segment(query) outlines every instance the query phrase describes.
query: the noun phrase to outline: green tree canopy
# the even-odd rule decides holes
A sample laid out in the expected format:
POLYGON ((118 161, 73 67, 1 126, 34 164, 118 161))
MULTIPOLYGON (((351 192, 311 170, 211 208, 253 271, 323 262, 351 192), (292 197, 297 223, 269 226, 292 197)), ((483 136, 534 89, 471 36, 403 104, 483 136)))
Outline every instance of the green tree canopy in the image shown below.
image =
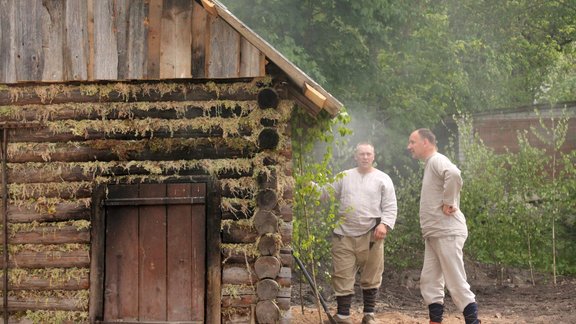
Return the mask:
POLYGON ((535 1, 531 0, 411 0, 407 1, 369 0, 362 1, 346 0, 285 1, 277 0, 224 0, 233 13, 345 104, 352 118, 350 126, 358 138, 370 138, 389 153, 378 160, 386 165, 405 159, 401 155, 409 130, 418 127, 433 127, 448 116, 459 112, 470 113, 542 102, 576 100, 576 3, 572 0, 535 1))

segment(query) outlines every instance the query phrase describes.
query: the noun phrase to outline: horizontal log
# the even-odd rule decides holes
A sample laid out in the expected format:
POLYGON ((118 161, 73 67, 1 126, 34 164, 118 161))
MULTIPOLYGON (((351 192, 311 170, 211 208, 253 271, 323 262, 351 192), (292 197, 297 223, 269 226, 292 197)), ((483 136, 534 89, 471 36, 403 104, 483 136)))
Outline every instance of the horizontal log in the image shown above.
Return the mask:
MULTIPOLYGON (((222 285, 245 285, 254 286, 258 280, 257 276, 254 269, 253 265, 250 265, 250 270, 247 269, 246 264, 224 264, 222 271, 222 285)), ((287 267, 281 267, 280 271, 277 277, 273 279, 277 281, 280 287, 291 287, 292 275, 291 268, 287 267)))
POLYGON ((89 220, 91 211, 89 206, 87 207, 83 201, 72 201, 59 203, 53 206, 49 206, 41 203, 35 203, 28 207, 9 205, 8 208, 8 221, 14 223, 23 223, 35 221, 39 222, 50 221, 81 220, 89 220))
POLYGON ((222 295, 224 296, 228 296, 232 297, 242 295, 254 295, 256 292, 256 288, 255 286, 247 285, 225 285, 223 286, 222 295))
POLYGON ((290 186, 285 186, 284 189, 283 194, 282 196, 283 200, 287 200, 292 201, 294 197, 294 192, 292 187, 290 186))
MULTIPOLYGON (((19 282, 9 282, 9 290, 78 290, 89 289, 90 285, 88 275, 86 275, 80 278, 72 278, 65 280, 60 279, 56 280, 49 278, 43 278, 25 277, 17 281, 19 282)), ((0 276, 0 289, 2 289, 4 285, 3 276, 0 276)))
POLYGON ((280 136, 275 128, 265 128, 259 133, 257 143, 258 143, 258 147, 264 150, 267 149, 275 149, 278 145, 280 140, 280 136))
POLYGON ((219 83, 208 86, 202 82, 191 84, 187 79, 185 83, 172 82, 168 83, 164 82, 156 84, 147 79, 146 84, 128 83, 119 83, 103 84, 99 87, 90 85, 91 89, 81 86, 70 85, 66 86, 13 86, 9 89, 0 91, 0 105, 14 105, 75 103, 94 102, 126 102, 145 101, 149 102, 166 101, 187 101, 191 100, 198 101, 221 100, 246 101, 256 100, 256 97, 253 92, 254 85, 249 82, 225 83, 219 83))
POLYGON ((232 264, 225 264, 222 269, 222 284, 240 285, 245 284, 250 285, 254 285, 258 280, 255 272, 252 266, 248 270, 246 265, 232 264))
POLYGON ((67 298, 47 297, 37 298, 31 298, 24 300, 20 300, 14 297, 8 296, 8 307, 9 311, 46 310, 78 311, 85 311, 87 308, 80 305, 77 299, 67 298))
POLYGON ((291 268, 292 267, 294 263, 294 259, 291 253, 291 249, 289 247, 287 248, 285 247, 280 250, 279 258, 280 258, 282 266, 291 268))
POLYGON ((269 189, 276 190, 277 188, 278 178, 277 180, 276 170, 272 169, 268 169, 267 172, 262 171, 262 172, 258 174, 257 179, 258 184, 261 189, 269 189))
MULTIPOLYGON (((242 285, 229 285, 225 286, 222 292, 222 296, 227 296, 233 299, 235 296, 248 295, 252 295, 256 294, 256 286, 242 285)), ((280 286, 276 298, 291 298, 292 289, 290 286, 284 287, 280 286)))
POLYGON ((293 211, 292 204, 288 204, 284 205, 279 208, 280 212, 280 217, 286 222, 292 222, 293 218, 293 211))
POLYGON ((238 222, 230 222, 225 225, 222 231, 222 243, 252 243, 256 242, 258 235, 254 227, 248 227, 243 224, 239 224, 238 222))
POLYGON ((277 297, 280 288, 279 285, 275 280, 271 279, 263 279, 265 280, 260 280, 257 284, 257 295, 260 300, 267 300, 274 299, 277 297))
POLYGON ((31 199, 58 198, 64 200, 90 198, 92 194, 92 189, 93 183, 89 182, 70 182, 66 183, 58 182, 53 182, 51 183, 12 184, 8 186, 9 199, 13 201, 25 201, 31 199))
MULTIPOLYGON (((60 251, 45 251, 41 252, 29 251, 23 251, 11 255, 9 259, 9 267, 14 268, 66 268, 75 267, 84 268, 90 266, 90 256, 88 251, 76 250, 78 251, 68 251, 64 252, 60 251)), ((4 261, 3 258, 0 262, 0 267, 4 267, 4 261)))
POLYGON ((280 271, 281 265, 280 261, 278 258, 271 256, 260 256, 256 261, 254 265, 254 269, 259 279, 272 278, 272 279, 277 277, 280 271))
POLYGON ((222 197, 232 198, 247 199, 252 199, 253 195, 250 188, 246 188, 230 190, 230 189, 231 188, 227 187, 222 189, 221 194, 222 197))
POLYGON ((280 318, 280 310, 278 306, 274 301, 268 300, 259 301, 256 306, 256 316, 258 323, 277 323, 280 318))
POLYGON ((271 88, 262 88, 258 93, 257 99, 258 105, 261 109, 267 109, 271 108, 273 109, 277 108, 280 100, 278 93, 275 89, 271 88))
MULTIPOLYGON (((95 121, 93 125, 87 126, 88 121, 83 121, 81 127, 87 127, 81 129, 81 134, 74 130, 72 125, 66 127, 70 130, 62 131, 54 131, 45 126, 43 127, 31 128, 13 129, 9 131, 8 139, 10 143, 21 142, 30 142, 34 143, 49 142, 63 142, 89 140, 104 140, 108 139, 117 140, 139 140, 152 137, 157 138, 216 138, 225 137, 229 138, 249 136, 253 133, 249 126, 239 125, 234 134, 225 134, 225 130, 221 127, 215 126, 209 129, 196 129, 188 127, 173 129, 168 125, 161 127, 150 125, 135 126, 119 125, 125 130, 116 130, 104 131, 99 129, 104 128, 104 126, 94 129, 98 126, 95 121), (136 131, 139 129, 147 129, 144 131, 136 131)), ((159 123, 169 124, 169 120, 160 120, 159 123)), ((131 124, 130 119, 124 123, 131 124)))
POLYGON ((222 315, 222 324, 241 324, 254 323, 252 305, 248 305, 241 307, 222 307, 221 311, 222 315))
POLYGON ((258 249, 261 255, 267 256, 276 255, 278 251, 279 247, 279 243, 278 245, 276 241, 277 235, 275 234, 273 235, 266 235, 260 236, 259 240, 258 241, 258 249))
POLYGON ((239 118, 248 116, 254 103, 249 101, 231 103, 235 106, 230 106, 230 101, 212 101, 151 102, 128 103, 124 102, 110 103, 90 103, 80 106, 76 103, 51 104, 47 105, 9 105, 0 107, 1 116, 0 121, 4 122, 23 123, 33 121, 43 122, 50 121, 75 120, 95 120, 132 119, 158 118, 165 119, 173 119, 206 117, 239 118))
POLYGON ((278 198, 275 190, 271 189, 265 189, 258 192, 256 198, 256 203, 259 208, 263 210, 271 210, 276 206, 278 202, 278 198))
POLYGON ((277 297, 275 301, 281 311, 286 311, 290 310, 291 306, 291 298, 289 297, 277 297))
POLYGON ((258 299, 258 297, 254 294, 247 294, 249 295, 227 296, 222 296, 221 303, 222 303, 222 307, 246 307, 257 303, 258 299))
POLYGON ((227 248, 222 248, 222 256, 226 263, 230 263, 231 264, 236 263, 240 264, 244 263, 252 263, 256 260, 256 256, 249 252, 246 252, 239 250, 227 248))
POLYGON ((292 276, 292 272, 291 268, 287 267, 282 267, 279 272, 278 276, 275 280, 278 282, 281 287, 290 287, 291 285, 292 276))
MULTIPOLYGON (((89 229, 79 229, 73 226, 55 227, 57 226, 50 226, 48 227, 37 227, 30 230, 17 232, 9 236, 8 239, 9 244, 50 244, 73 243, 90 243, 90 233, 89 229)), ((0 232, 0 241, 3 241, 3 234, 0 232)))
MULTIPOLYGON (((229 222, 222 231, 222 243, 254 243, 259 235, 254 227, 246 227, 243 223, 233 222, 229 222)), ((292 236, 293 227, 291 223, 283 222, 279 228, 279 232, 281 235, 282 241, 284 245, 290 244, 292 240, 291 236, 292 236)))
MULTIPOLYGON (((255 294, 250 294, 246 295, 233 296, 227 295, 222 297, 222 307, 247 307, 253 305, 257 303, 259 299, 255 294)), ((275 302, 278 306, 280 310, 285 311, 289 310, 291 306, 291 297, 289 296, 287 297, 276 297, 275 302)))
POLYGON ((280 227, 279 231, 281 235, 283 244, 285 245, 289 245, 292 243, 292 239, 293 227, 292 223, 284 222, 283 222, 280 227))
POLYGON ((276 215, 272 211, 264 209, 259 209, 254 216, 253 222, 256 229, 259 235, 270 234, 276 233, 278 230, 278 219, 276 215))
POLYGON ((252 217, 254 213, 254 208, 249 208, 246 210, 242 210, 242 206, 237 204, 232 204, 232 208, 234 211, 227 210, 223 210, 222 213, 222 219, 225 220, 235 220, 248 219, 252 217))
MULTIPOLYGON (((125 162, 113 161, 111 162, 94 162, 78 163, 56 162, 12 163, 8 164, 8 183, 15 183, 73 182, 86 181, 92 181, 98 177, 113 177, 141 175, 151 175, 160 173, 168 176, 175 175, 205 175, 209 172, 205 168, 205 164, 183 163, 169 161, 172 163, 166 163, 162 161, 145 161, 141 163, 128 161, 125 162)), ((250 189, 232 190, 228 187, 221 191, 221 196, 225 197, 246 199, 251 198, 251 194, 250 189)), ((249 176, 250 170, 238 174, 238 171, 228 171, 219 174, 220 180, 240 178, 244 176, 249 176)))
POLYGON ((56 143, 30 143, 30 149, 23 147, 21 143, 9 144, 8 155, 10 162, 14 163, 51 161, 56 162, 79 162, 98 161, 102 162, 117 161, 143 161, 147 160, 158 161, 188 160, 192 157, 196 160, 209 159, 252 158, 258 151, 254 144, 244 139, 230 139, 215 138, 211 139, 196 139, 177 147, 170 149, 172 141, 168 140, 164 143, 160 141, 154 142, 154 148, 149 148, 149 140, 143 140, 137 143, 132 141, 120 141, 114 140, 56 143), (159 151, 157 147, 168 148, 159 151))

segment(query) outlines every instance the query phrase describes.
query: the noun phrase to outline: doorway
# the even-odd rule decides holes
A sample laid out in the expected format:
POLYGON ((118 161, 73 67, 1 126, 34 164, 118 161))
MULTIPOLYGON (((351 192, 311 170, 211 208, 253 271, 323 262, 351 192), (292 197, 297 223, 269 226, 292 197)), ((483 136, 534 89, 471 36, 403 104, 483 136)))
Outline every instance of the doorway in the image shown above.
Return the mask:
POLYGON ((209 292, 207 285, 209 273, 207 269, 209 255, 206 243, 209 235, 207 228, 207 183, 162 183, 158 184, 130 184, 108 185, 102 194, 100 207, 102 242, 95 242, 92 248, 100 247, 103 252, 100 261, 100 277, 96 277, 102 289, 99 302, 95 302, 98 322, 111 323, 139 323, 143 322, 166 323, 174 322, 183 323, 207 323, 207 296, 209 292))

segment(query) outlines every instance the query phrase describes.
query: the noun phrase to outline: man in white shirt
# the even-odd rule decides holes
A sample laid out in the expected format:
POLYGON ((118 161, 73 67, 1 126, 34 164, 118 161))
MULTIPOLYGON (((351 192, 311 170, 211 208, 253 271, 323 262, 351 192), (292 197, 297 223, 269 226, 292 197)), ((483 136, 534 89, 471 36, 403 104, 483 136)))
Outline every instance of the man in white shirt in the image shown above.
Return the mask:
MULTIPOLYGON (((342 172, 343 176, 331 185, 334 190, 335 198, 339 203, 339 214, 341 221, 334 230, 332 242, 332 251, 333 267, 332 282, 337 301, 338 311, 334 319, 339 323, 352 323, 350 316, 350 308, 354 291, 356 273, 360 270, 360 284, 363 294, 364 317, 362 323, 367 324, 376 323, 374 316, 375 306, 378 289, 381 285, 384 266, 384 240, 389 230, 393 229, 397 214, 397 204, 393 182, 387 174, 373 167, 375 152, 373 145, 366 143, 361 143, 356 146, 354 155, 357 167, 342 172)), ((323 199, 327 198, 328 192, 323 189, 323 199)))
POLYGON ((425 245, 424 261, 420 281, 421 293, 425 302, 428 306, 431 324, 441 323, 443 317, 444 293, 445 287, 449 290, 452 298, 459 310, 463 312, 466 324, 479 324, 478 315, 478 308, 475 297, 468 284, 463 261, 463 247, 468 234, 466 222, 464 215, 459 209, 460 197, 460 192, 463 182, 458 168, 445 156, 437 152, 436 137, 429 129, 422 128, 410 133, 408 148, 413 158, 425 161, 425 166, 420 201, 420 223, 425 245))

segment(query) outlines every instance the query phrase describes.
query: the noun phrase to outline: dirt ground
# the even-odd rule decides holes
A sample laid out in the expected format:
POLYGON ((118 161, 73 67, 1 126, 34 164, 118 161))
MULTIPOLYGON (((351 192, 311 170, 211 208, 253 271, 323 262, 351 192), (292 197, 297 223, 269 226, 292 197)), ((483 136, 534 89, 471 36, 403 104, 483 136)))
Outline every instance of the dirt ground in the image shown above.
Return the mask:
MULTIPOLYGON (((534 275, 526 271, 498 271, 478 266, 467 266, 468 277, 473 290, 476 294, 479 305, 479 314, 483 324, 498 323, 540 323, 567 324, 576 323, 576 278, 557 277, 555 286, 550 276, 534 275)), ((382 287, 379 292, 376 316, 378 323, 429 324, 427 309, 420 296, 418 286, 418 271, 406 271, 398 274, 385 274, 382 287)), ((321 306, 319 312, 315 305, 315 300, 307 282, 299 282, 299 274, 296 272, 294 280, 291 313, 291 323, 306 324, 328 323, 327 318, 321 306)), ((464 323, 463 317, 448 296, 445 305, 444 324, 464 323)), ((352 316, 354 323, 361 323, 362 315, 361 291, 357 289, 353 305, 352 316)), ((336 304, 328 285, 324 284, 320 287, 332 314, 336 313, 336 304)))

